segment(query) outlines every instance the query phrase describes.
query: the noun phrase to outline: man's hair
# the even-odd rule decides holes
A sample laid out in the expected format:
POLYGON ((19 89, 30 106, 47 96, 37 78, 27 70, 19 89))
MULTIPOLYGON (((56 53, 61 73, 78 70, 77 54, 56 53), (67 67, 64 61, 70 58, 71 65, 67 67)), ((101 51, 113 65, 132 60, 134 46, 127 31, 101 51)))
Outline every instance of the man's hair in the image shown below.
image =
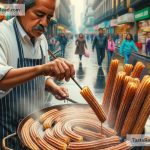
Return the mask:
POLYGON ((99 28, 98 31, 103 31, 103 28, 99 28))
POLYGON ((25 11, 34 6, 36 0, 23 0, 23 4, 25 4, 25 11))
POLYGON ((26 11, 30 8, 34 6, 36 0, 18 0, 17 2, 20 4, 25 4, 25 11, 26 11))
MULTIPOLYGON (((36 1, 37 0, 22 0, 23 4, 25 4, 25 11, 34 6, 34 5, 36 1)), ((58 7, 60 2, 59 0, 56 0, 56 7, 58 7)))

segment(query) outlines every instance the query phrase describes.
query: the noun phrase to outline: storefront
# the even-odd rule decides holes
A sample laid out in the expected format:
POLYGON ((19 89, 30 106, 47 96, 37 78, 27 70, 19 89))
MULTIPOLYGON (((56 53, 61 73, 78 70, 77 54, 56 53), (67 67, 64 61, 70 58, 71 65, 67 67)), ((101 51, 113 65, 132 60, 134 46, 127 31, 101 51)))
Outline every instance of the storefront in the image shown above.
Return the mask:
POLYGON ((108 34, 113 34, 113 32, 114 31, 110 30, 110 20, 106 20, 108 21, 104 21, 105 29, 105 33, 108 34))
POLYGON ((127 13, 127 14, 120 16, 117 18, 117 24, 118 24, 115 28, 115 33, 118 34, 123 38, 125 38, 127 33, 131 32, 129 33, 133 34, 134 32, 134 14, 132 13, 127 13))
POLYGON ((110 25, 109 32, 112 34, 116 33, 115 32, 115 28, 118 24, 117 23, 117 19, 113 19, 110 21, 110 25))
POLYGON ((146 7, 148 8, 141 9, 143 10, 135 11, 134 16, 135 14, 135 19, 137 22, 137 26, 138 40, 138 44, 142 46, 141 48, 144 52, 145 46, 145 45, 147 37, 148 32, 150 32, 150 7, 146 7))
POLYGON ((120 46, 124 38, 126 37, 127 33, 135 34, 134 33, 134 14, 132 13, 129 13, 125 14, 121 16, 120 15, 117 19, 117 24, 115 23, 114 22, 115 34, 117 34, 119 38, 116 44, 118 47, 120 46))

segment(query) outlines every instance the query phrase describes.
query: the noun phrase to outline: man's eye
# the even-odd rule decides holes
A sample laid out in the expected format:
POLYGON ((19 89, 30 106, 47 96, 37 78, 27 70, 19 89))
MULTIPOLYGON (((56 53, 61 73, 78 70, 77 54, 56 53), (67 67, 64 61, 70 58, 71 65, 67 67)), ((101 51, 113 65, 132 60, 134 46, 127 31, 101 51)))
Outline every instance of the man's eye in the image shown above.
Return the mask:
POLYGON ((37 16, 41 18, 42 17, 45 15, 38 13, 36 13, 37 16))

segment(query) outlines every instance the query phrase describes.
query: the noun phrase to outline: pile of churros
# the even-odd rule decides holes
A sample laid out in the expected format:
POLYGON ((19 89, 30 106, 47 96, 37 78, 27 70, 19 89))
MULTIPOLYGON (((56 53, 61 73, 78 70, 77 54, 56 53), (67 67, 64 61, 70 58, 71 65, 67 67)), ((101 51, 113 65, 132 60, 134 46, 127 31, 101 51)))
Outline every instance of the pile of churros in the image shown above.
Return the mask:
POLYGON ((117 137, 117 132, 114 130, 105 125, 101 126, 101 123, 93 111, 90 107, 82 108, 82 106, 78 107, 69 107, 65 109, 60 110, 54 109, 48 111, 48 112, 44 113, 40 116, 39 120, 34 120, 33 118, 29 118, 22 127, 21 132, 22 139, 25 145, 31 149, 36 150, 93 150, 98 150, 102 149, 104 150, 108 150, 108 148, 113 149, 120 150, 120 148, 127 149, 131 148, 131 144, 127 141, 123 143, 122 144, 118 135, 117 137))
POLYGON ((137 62, 135 66, 128 64, 125 65, 122 71, 118 71, 119 61, 116 59, 111 62, 107 79, 102 105, 100 105, 95 97, 91 91, 87 86, 82 89, 80 93, 87 102, 89 106, 83 109, 82 106, 76 107, 71 106, 60 110, 56 109, 52 109, 42 114, 41 115, 38 120, 34 120, 34 118, 29 118, 25 123, 22 128, 21 133, 22 139, 25 145, 29 148, 35 150, 128 150, 132 148, 130 141, 120 142, 120 136, 126 138, 126 134, 141 134, 143 130, 150 113, 150 76, 144 76, 143 79, 140 78, 143 70, 145 67, 142 62, 137 62))
POLYGON ((145 75, 142 79, 141 77, 143 70, 145 67, 143 63, 141 62, 137 62, 135 66, 133 68, 133 65, 129 64, 124 65, 123 71, 116 72, 116 68, 118 67, 116 64, 117 60, 112 60, 111 64, 104 94, 102 106, 105 111, 106 114, 107 112, 107 122, 111 128, 115 129, 118 135, 125 138, 127 134, 141 134, 144 130, 145 125, 150 113, 150 75, 145 75), (115 77, 111 75, 113 71, 113 67, 115 71, 115 77), (111 89, 109 86, 109 84, 114 86, 111 89), (109 95, 106 94, 108 93, 109 95))

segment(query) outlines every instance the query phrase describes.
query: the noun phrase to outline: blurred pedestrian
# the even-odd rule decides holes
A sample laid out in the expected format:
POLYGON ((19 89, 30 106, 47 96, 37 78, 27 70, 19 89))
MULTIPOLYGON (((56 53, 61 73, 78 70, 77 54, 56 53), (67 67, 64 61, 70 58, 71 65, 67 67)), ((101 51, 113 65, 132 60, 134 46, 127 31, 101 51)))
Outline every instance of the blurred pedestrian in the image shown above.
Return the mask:
POLYGON ((108 42, 107 48, 108 62, 108 68, 110 65, 110 63, 115 50, 115 43, 112 38, 110 34, 108 37, 108 41, 107 44, 108 42))
POLYGON ((137 43, 138 41, 138 33, 135 33, 134 36, 134 42, 137 43))
POLYGON ((119 34, 116 33, 114 36, 114 41, 117 46, 118 44, 119 38, 119 34))
POLYGON ((147 56, 150 56, 150 31, 148 34, 148 39, 147 37, 146 43, 145 52, 147 56))
POLYGON ((124 63, 127 64, 129 63, 129 58, 133 50, 136 52, 138 52, 138 49, 135 44, 133 40, 133 38, 132 34, 128 33, 126 37, 123 41, 120 47, 120 53, 122 57, 123 55, 124 59, 124 63))
POLYGON ((83 34, 81 33, 80 33, 78 38, 77 39, 75 43, 76 45, 76 49, 75 54, 79 55, 80 62, 81 60, 82 62, 82 57, 85 53, 85 48, 87 48, 87 46, 85 38, 83 34))
POLYGON ((98 66, 99 65, 101 67, 103 60, 105 57, 105 50, 107 46, 107 37, 103 34, 103 30, 101 27, 99 30, 99 35, 95 36, 92 47, 93 51, 94 51, 95 46, 96 47, 97 55, 98 66))
POLYGON ((56 40, 55 36, 52 34, 50 35, 49 44, 49 49, 53 52, 55 49, 55 45, 57 41, 56 40))
POLYGON ((63 58, 65 54, 65 50, 68 40, 64 33, 60 33, 62 34, 58 37, 58 40, 60 44, 62 56, 63 58))
POLYGON ((90 39, 91 37, 91 42, 93 43, 94 38, 94 34, 91 34, 90 39))

